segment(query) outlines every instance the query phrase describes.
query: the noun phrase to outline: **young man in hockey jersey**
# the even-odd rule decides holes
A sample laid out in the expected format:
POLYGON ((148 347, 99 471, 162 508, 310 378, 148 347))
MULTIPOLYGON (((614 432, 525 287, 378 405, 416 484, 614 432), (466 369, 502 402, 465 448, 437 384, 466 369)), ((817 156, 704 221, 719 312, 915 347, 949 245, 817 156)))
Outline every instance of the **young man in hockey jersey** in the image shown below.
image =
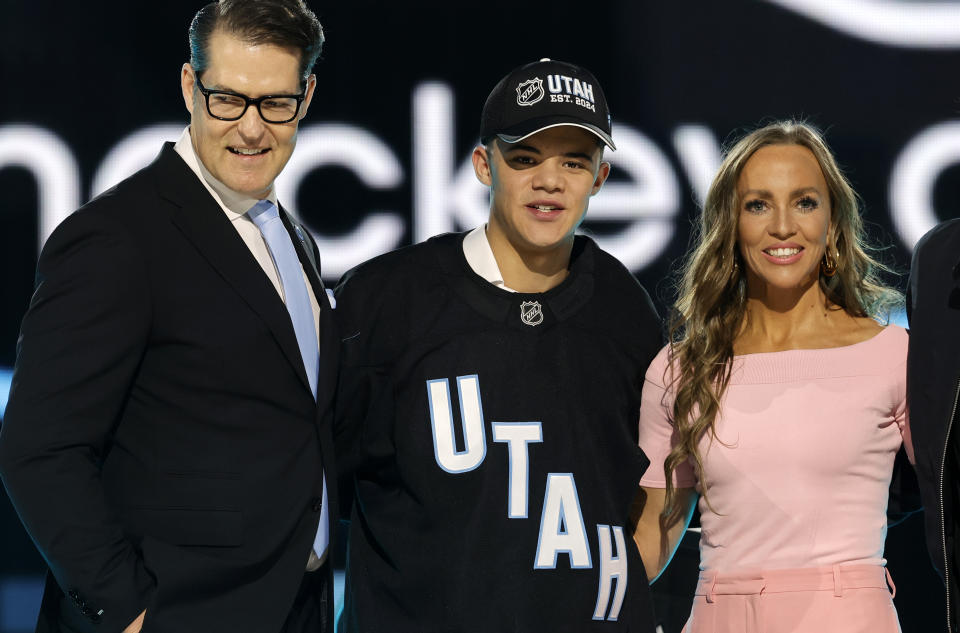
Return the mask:
POLYGON ((611 169, 602 159, 604 145, 614 150, 606 99, 590 72, 570 64, 544 60, 515 69, 493 89, 482 111, 481 144, 472 154, 476 175, 491 190, 489 223, 464 234, 447 234, 376 258, 346 274, 336 292, 343 337, 338 423, 338 466, 348 472, 352 509, 343 630, 413 632, 654 631, 646 575, 629 535, 628 510, 647 461, 637 446, 637 418, 645 369, 661 345, 659 321, 645 291, 620 263, 575 231, 611 169))

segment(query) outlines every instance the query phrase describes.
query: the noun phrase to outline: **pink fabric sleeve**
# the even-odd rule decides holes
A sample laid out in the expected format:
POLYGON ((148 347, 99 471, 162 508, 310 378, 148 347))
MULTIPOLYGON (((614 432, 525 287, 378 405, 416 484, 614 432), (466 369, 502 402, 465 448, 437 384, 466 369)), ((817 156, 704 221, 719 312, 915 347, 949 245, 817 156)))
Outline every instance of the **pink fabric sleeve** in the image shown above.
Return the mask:
POLYGON ((906 396, 906 360, 900 370, 902 373, 902 379, 900 380, 897 398, 898 403, 894 411, 894 418, 900 430, 904 448, 910 463, 915 465, 916 463, 909 422, 909 409, 906 396))
MULTIPOLYGON (((643 386, 639 419, 639 446, 650 461, 650 465, 641 480, 639 485, 651 488, 666 488, 664 468, 664 463, 674 444, 674 430, 670 420, 673 401, 665 386, 668 355, 668 348, 664 347, 647 370, 643 386)), ((694 470, 688 461, 676 468, 673 474, 674 485, 679 488, 693 488, 696 483, 694 470)))

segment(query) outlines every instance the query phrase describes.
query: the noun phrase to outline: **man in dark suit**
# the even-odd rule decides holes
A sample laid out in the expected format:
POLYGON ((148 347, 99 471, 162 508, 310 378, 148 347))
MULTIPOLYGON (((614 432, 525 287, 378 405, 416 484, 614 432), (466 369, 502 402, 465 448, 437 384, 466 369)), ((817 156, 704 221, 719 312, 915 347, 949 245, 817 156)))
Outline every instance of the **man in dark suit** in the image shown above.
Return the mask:
POLYGON ((332 630, 332 578, 327 558, 335 489, 329 412, 337 368, 337 341, 329 301, 319 276, 317 248, 305 229, 278 207, 273 182, 289 158, 317 83, 311 71, 324 39, 319 22, 301 0, 224 0, 201 8, 190 27, 191 61, 182 67, 181 84, 191 126, 149 166, 75 212, 51 235, 39 259, 36 290, 22 325, 13 385, 0 438, 0 472, 14 505, 50 567, 37 631, 260 632, 332 630))
POLYGON ((920 240, 915 249, 908 288, 907 305, 911 330, 908 357, 908 398, 912 439, 916 460, 916 468, 926 519, 926 542, 933 564, 945 582, 947 621, 941 630, 953 632, 958 630, 958 610, 960 606, 960 586, 957 575, 960 571, 960 461, 960 434, 957 421, 958 401, 960 397, 960 263, 960 218, 940 223, 920 240))

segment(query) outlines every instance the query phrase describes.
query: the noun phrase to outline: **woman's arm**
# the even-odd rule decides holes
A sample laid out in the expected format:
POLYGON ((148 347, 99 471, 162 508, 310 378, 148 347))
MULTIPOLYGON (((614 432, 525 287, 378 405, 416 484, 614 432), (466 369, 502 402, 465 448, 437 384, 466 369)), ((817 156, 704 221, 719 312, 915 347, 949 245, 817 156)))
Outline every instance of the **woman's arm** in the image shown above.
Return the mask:
POLYGON ((639 486, 631 509, 631 523, 634 527, 633 537, 642 558, 649 582, 653 582, 662 572, 671 560, 690 521, 698 496, 693 488, 677 488, 677 497, 678 511, 673 513, 669 525, 661 516, 665 505, 666 493, 665 488, 651 488, 639 486))

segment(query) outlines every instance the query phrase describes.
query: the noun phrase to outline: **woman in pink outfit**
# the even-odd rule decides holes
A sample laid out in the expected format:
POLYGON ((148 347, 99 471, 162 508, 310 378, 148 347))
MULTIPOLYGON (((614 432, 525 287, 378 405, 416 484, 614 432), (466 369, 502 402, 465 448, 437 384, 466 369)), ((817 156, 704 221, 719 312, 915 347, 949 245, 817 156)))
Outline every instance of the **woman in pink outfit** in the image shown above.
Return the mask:
POLYGON ((686 632, 693 632, 811 633, 896 632, 899 627, 883 556, 887 495, 895 456, 902 443, 910 450, 905 401, 906 331, 896 326, 882 326, 875 320, 900 299, 874 276, 879 265, 867 254, 857 198, 818 132, 803 123, 785 122, 766 126, 742 138, 726 156, 706 198, 694 249, 686 262, 669 343, 646 373, 639 426, 640 445, 652 463, 641 481, 635 537, 651 580, 657 576, 672 556, 698 499, 702 526, 700 576, 686 632))

